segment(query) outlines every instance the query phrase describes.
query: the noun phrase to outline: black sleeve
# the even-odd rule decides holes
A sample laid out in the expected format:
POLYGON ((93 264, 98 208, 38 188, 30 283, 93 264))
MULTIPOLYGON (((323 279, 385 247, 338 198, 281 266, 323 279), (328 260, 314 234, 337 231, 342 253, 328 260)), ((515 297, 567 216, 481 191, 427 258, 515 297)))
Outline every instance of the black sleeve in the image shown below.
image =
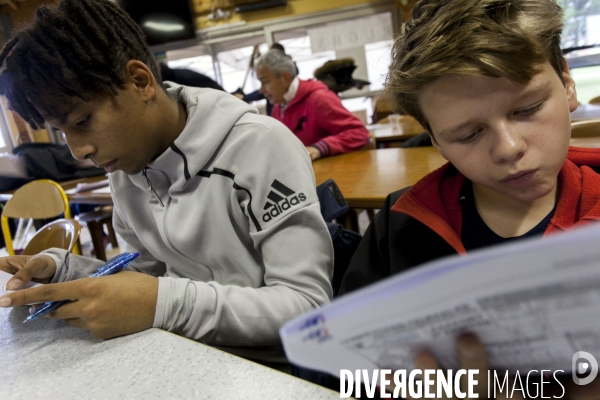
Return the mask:
POLYGON ((390 276, 389 228, 389 219, 390 208, 400 196, 401 193, 395 192, 387 197, 380 212, 375 215, 363 237, 358 248, 354 254, 340 287, 339 294, 340 295, 350 292, 390 276))

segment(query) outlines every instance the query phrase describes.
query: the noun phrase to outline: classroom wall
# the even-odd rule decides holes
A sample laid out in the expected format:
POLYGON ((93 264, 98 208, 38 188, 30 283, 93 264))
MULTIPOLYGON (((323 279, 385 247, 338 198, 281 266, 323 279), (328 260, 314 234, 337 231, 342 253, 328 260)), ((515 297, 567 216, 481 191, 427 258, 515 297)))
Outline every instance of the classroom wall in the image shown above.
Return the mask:
POLYGON ((55 2, 54 0, 29 0, 22 2, 15 2, 19 8, 16 10, 9 6, 8 5, 0 6, 0 13, 5 13, 9 15, 11 19, 12 23, 14 29, 19 29, 25 25, 33 18, 35 11, 40 5, 45 4, 51 4, 55 2))
MULTIPOLYGON (((394 3, 403 10, 402 16, 406 16, 409 14, 410 6, 416 0, 329 0, 325 1, 321 0, 288 0, 287 5, 264 10, 256 11, 245 13, 233 13, 228 22, 233 22, 246 21, 249 23, 271 19, 278 18, 315 13, 360 4, 389 3, 394 3)), ((15 10, 8 5, 0 6, 0 13, 5 13, 10 15, 13 27, 17 29, 21 28, 31 20, 37 7, 43 4, 51 4, 56 2, 56 0, 29 0, 17 3, 19 8, 15 10)), ((213 22, 209 22, 207 16, 211 10, 210 5, 212 0, 191 0, 193 9, 197 17, 197 28, 201 29, 208 26, 213 26, 224 23, 223 21, 213 22)), ((220 4, 226 5, 230 6, 229 10, 233 11, 233 0, 221 0, 220 4)))
MULTIPOLYGON (((244 13, 233 13, 228 22, 231 23, 242 21, 249 23, 271 19, 301 15, 321 12, 343 7, 361 4, 388 3, 395 3, 401 5, 401 0, 331 0, 325 1, 321 0, 288 0, 287 5, 263 10, 244 13)), ((215 26, 224 23, 223 21, 215 22, 208 21, 207 14, 211 12, 210 4, 212 0, 191 0, 197 17, 197 27, 200 29, 210 26, 215 26)), ((230 0, 226 0, 221 2, 223 9, 227 9, 232 10, 234 1, 230 0)))

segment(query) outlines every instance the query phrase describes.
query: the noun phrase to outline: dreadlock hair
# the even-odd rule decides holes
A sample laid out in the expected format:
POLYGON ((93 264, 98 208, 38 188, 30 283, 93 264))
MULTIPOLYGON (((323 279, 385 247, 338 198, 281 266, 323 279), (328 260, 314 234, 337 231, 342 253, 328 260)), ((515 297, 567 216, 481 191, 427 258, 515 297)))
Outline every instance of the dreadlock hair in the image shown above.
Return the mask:
POLYGON ((69 105, 78 100, 89 101, 101 95, 117 95, 117 88, 125 82, 123 75, 126 63, 133 59, 141 61, 149 67, 158 83, 163 84, 154 59, 146 44, 144 34, 138 25, 120 8, 110 0, 62 0, 58 6, 42 6, 37 9, 33 23, 15 34, 0 54, 0 94, 8 98, 8 107, 17 113, 36 130, 44 126, 44 115, 56 117, 55 104, 69 105))

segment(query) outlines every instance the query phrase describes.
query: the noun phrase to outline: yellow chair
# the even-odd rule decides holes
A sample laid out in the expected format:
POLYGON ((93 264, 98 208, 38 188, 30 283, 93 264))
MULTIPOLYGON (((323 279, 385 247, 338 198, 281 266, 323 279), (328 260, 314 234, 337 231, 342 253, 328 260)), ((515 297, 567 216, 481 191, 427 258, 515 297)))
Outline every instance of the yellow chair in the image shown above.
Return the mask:
POLYGON ((589 100, 589 104, 600 104, 600 96, 597 96, 589 100))
MULTIPOLYGON (((9 255, 15 255, 13 244, 8 222, 8 218, 41 219, 55 218, 63 214, 65 218, 70 219, 71 215, 67 197, 62 187, 55 182, 47 179, 33 181, 27 184, 15 191, 11 199, 7 202, 3 211, 1 220, 2 230, 6 244, 6 248, 9 255)), ((79 247, 75 245, 74 254, 80 254, 79 247)))
POLYGON ((34 255, 51 248, 57 248, 64 249, 71 252, 77 244, 81 229, 80 225, 76 220, 70 219, 59 219, 47 224, 38 230, 33 238, 29 242, 21 254, 24 255, 34 255))
POLYGON ((594 119, 590 120, 585 120, 573 122, 571 124, 571 137, 574 138, 600 137, 600 119, 594 119))

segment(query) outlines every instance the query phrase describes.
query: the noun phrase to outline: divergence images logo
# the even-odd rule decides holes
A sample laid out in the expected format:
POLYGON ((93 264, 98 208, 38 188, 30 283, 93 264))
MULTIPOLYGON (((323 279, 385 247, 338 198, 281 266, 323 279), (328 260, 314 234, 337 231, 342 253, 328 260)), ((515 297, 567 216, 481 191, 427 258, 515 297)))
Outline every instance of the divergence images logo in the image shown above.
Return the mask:
POLYGON ((572 377, 574 381, 578 385, 586 385, 592 382, 596 377, 598 373, 598 363, 594 356, 587 352, 583 351, 579 351, 573 355, 572 362, 572 377), (589 372, 588 376, 584 378, 580 378, 578 375, 583 375, 589 372))
POLYGON ((302 193, 297 194, 292 190, 275 179, 271 185, 272 189, 266 197, 271 201, 267 201, 264 207, 265 212, 262 217, 263 222, 268 222, 294 206, 306 201, 306 196, 302 193))

